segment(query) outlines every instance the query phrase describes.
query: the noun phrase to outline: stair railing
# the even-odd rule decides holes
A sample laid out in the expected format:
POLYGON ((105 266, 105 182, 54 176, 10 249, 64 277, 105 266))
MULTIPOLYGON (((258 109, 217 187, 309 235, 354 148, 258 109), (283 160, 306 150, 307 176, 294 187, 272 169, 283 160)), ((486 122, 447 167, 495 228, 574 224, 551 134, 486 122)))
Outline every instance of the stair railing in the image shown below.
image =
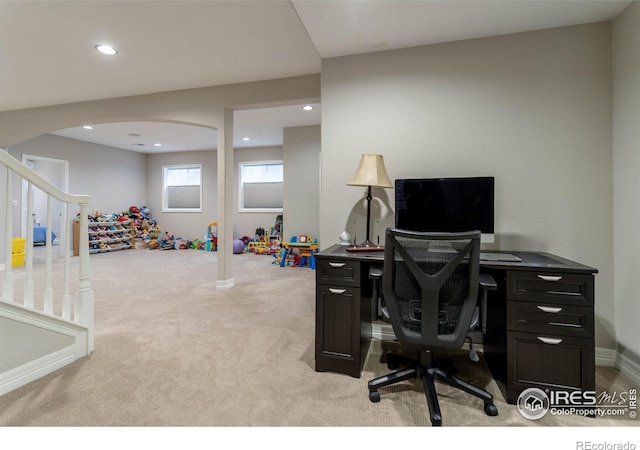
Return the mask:
POLYGON ((73 308, 71 302, 71 231, 70 208, 79 207, 80 230, 87 230, 90 195, 75 195, 66 193, 23 164, 4 150, 0 148, 0 167, 5 165, 5 205, 4 212, 5 226, 0 231, 0 239, 4 235, 5 258, 1 300, 10 303, 57 318, 73 322, 88 329, 87 355, 94 350, 94 295, 90 283, 89 260, 89 243, 87 237, 78 239, 79 253, 78 277, 73 308), (12 249, 13 243, 12 187, 16 178, 27 184, 26 220, 27 224, 24 267, 24 284, 22 292, 22 301, 16 299, 12 249), (33 221, 28 219, 33 215, 33 197, 32 193, 34 188, 40 189, 47 197, 46 238, 44 289, 42 293, 43 302, 35 302, 36 297, 34 275, 33 221), (53 286, 53 271, 51 203, 53 199, 61 202, 64 220, 60 231, 61 235, 63 266, 63 287, 57 304, 53 286))

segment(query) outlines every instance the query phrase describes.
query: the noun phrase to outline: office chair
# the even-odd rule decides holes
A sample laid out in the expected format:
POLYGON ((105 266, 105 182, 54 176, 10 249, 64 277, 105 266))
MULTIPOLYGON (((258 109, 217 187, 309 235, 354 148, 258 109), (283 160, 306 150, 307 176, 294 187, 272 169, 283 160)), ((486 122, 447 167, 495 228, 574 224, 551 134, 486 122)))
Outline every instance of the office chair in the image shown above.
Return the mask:
POLYGON ((379 388, 418 377, 422 378, 429 409, 431 425, 441 426, 442 419, 435 387, 436 379, 475 396, 484 402, 484 412, 490 416, 496 416, 498 411, 494 404, 492 394, 458 378, 432 357, 431 349, 460 349, 464 344, 477 311, 479 284, 479 252, 480 232, 458 233, 422 233, 390 228, 386 231, 383 276, 383 293, 393 330, 400 344, 415 347, 419 350, 419 358, 415 360, 393 353, 387 353, 387 364, 389 369, 394 370, 401 366, 407 367, 392 373, 372 380, 368 382, 369 397, 372 402, 380 401, 379 388))

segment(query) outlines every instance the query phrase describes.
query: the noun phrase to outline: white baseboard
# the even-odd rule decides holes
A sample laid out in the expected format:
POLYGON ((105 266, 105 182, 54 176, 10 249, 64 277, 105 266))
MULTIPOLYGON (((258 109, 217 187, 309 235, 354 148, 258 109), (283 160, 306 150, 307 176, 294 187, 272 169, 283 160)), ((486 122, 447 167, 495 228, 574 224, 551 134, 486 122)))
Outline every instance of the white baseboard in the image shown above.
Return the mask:
POLYGON ((235 283, 233 278, 225 280, 217 280, 216 283, 216 288, 219 289, 229 289, 234 287, 235 283))
POLYGON ((618 358, 617 352, 612 349, 603 348, 595 347, 595 364, 597 365, 611 367, 616 367, 618 358))
POLYGON ((46 375, 71 363, 76 360, 76 346, 74 344, 50 354, 0 374, 0 396, 46 375))
POLYGON ((640 386, 640 364, 632 360, 627 356, 618 354, 618 363, 616 366, 620 371, 623 374, 633 381, 636 385, 640 386))

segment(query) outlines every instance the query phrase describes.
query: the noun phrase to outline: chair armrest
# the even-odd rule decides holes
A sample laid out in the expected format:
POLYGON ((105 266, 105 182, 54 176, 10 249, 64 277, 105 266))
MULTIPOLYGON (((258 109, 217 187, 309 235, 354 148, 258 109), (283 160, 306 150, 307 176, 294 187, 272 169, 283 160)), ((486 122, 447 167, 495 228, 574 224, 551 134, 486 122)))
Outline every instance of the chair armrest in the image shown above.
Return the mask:
POLYGON ((369 274, 368 275, 370 279, 375 280, 379 280, 381 279, 383 274, 383 270, 381 267, 377 266, 371 266, 369 270, 369 274))
POLYGON ((480 273, 479 276, 479 283, 481 288, 487 290, 497 290, 497 284, 496 282, 491 275, 484 273, 480 273))
POLYGON ((491 275, 484 273, 479 274, 480 294, 480 315, 481 329, 483 334, 486 334, 487 328, 487 291, 492 290, 497 290, 497 284, 491 275))

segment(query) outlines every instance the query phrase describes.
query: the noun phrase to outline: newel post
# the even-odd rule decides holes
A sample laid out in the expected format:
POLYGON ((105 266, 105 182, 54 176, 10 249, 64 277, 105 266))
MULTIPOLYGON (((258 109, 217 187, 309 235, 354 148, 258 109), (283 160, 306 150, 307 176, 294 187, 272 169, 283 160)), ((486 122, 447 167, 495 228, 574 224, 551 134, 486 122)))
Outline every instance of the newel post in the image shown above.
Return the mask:
MULTIPOLYGON (((79 240, 79 284, 78 289, 75 295, 74 321, 88 328, 88 343, 87 354, 93 353, 94 347, 94 294, 91 288, 90 282, 89 257, 89 241, 83 233, 79 240)), ((88 203, 82 203, 80 206, 80 230, 88 230, 88 203)))

